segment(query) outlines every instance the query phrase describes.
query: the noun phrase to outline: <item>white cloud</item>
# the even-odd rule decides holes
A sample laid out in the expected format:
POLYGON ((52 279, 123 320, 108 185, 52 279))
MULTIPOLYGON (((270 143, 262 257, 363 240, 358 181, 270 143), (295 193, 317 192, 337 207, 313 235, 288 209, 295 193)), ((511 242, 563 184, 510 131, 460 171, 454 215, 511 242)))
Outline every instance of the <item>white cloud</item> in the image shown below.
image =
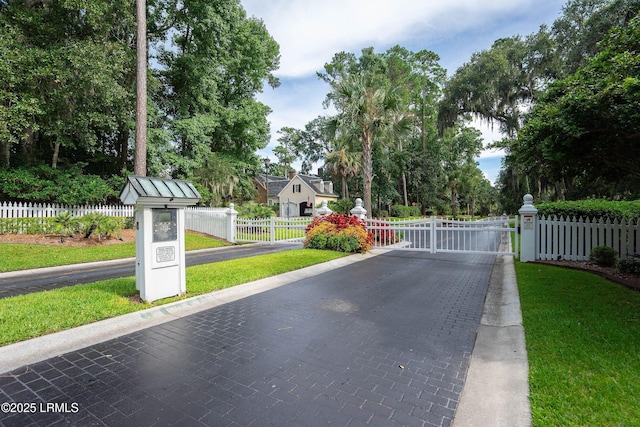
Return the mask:
POLYGON ((255 16, 263 20, 268 30, 281 47, 281 67, 277 74, 284 77, 295 77, 309 75, 321 69, 325 63, 330 61, 334 54, 341 51, 358 51, 364 46, 401 44, 417 37, 426 42, 434 43, 440 39, 453 36, 462 32, 487 26, 489 22, 527 9, 536 2, 532 0, 501 0, 489 2, 474 0, 426 1, 406 0, 326 0, 322 1, 298 0, 241 0, 249 16, 255 16))

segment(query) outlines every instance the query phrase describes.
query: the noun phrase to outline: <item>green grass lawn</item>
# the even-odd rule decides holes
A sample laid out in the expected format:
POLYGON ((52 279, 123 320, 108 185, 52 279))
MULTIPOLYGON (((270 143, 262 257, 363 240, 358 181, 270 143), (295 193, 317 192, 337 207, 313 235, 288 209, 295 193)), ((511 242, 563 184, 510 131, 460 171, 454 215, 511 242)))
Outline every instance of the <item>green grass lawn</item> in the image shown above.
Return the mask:
POLYGON ((336 252, 307 249, 299 249, 272 254, 226 261, 186 268, 187 295, 158 301, 151 304, 134 302, 129 297, 137 294, 134 277, 111 280, 7 298, 0 299, 0 346, 132 312, 186 298, 207 293, 339 258, 348 254, 336 252))
MULTIPOLYGON (((135 257, 135 243, 131 242, 114 245, 82 247, 72 247, 22 244, 0 244, 0 253, 2 253, 2 263, 0 263, 0 272, 4 272, 36 268, 48 267, 98 261, 135 257)), ((216 239, 193 233, 185 233, 185 247, 186 251, 225 246, 229 244, 216 239)))
POLYGON ((516 270, 520 293, 530 370, 530 397, 534 426, 640 426, 640 294, 589 273, 536 264, 516 262, 516 270))

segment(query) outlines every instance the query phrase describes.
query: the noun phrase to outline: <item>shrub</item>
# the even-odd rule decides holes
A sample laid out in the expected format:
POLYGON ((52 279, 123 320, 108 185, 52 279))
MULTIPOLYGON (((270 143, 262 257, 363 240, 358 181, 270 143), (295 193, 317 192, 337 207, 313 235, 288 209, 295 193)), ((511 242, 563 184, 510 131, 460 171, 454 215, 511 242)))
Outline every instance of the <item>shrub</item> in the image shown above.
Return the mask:
POLYGON ((589 200, 571 201, 563 201, 553 202, 536 205, 539 215, 550 216, 554 215, 565 217, 587 218, 594 219, 605 218, 630 221, 640 221, 640 201, 613 201, 594 199, 589 200))
POLYGON ((606 246, 598 246, 593 248, 590 254, 590 260, 596 263, 597 265, 605 267, 611 267, 616 264, 617 252, 613 248, 606 246))
POLYGON ((618 272, 627 274, 640 275, 640 259, 636 259, 632 257, 627 257, 619 260, 617 264, 616 263, 616 268, 618 272))
POLYGON ((409 206, 399 205, 393 205, 391 209, 391 216, 401 218, 407 218, 412 215, 411 214, 411 209, 409 206))
POLYGON ((334 213, 330 215, 317 217, 305 228, 306 237, 303 245, 308 248, 319 249, 326 249, 347 252, 358 252, 363 253, 371 249, 373 242, 373 235, 367 232, 365 222, 352 216, 334 213))
POLYGON ((343 214, 349 214, 351 209, 355 206, 352 200, 348 199, 340 199, 337 201, 329 201, 328 206, 333 212, 343 214))
POLYGON ((237 208, 238 210, 238 217, 243 218, 254 219, 258 219, 269 218, 276 215, 273 208, 263 204, 259 204, 254 202, 247 202, 237 208))

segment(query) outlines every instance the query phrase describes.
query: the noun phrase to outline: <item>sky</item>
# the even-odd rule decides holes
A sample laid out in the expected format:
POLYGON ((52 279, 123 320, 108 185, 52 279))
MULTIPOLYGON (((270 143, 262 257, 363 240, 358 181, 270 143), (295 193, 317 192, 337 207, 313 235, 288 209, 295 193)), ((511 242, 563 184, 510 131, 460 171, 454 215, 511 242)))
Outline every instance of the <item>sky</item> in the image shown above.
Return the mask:
MULTIPOLYGON (((260 156, 275 159, 272 150, 277 146, 278 130, 286 126, 301 129, 317 116, 331 114, 322 105, 330 87, 316 76, 338 51, 352 52, 359 55, 363 48, 372 47, 379 54, 398 44, 414 52, 426 49, 437 53, 441 59, 440 63, 450 76, 476 52, 490 48, 494 41, 500 38, 535 33, 542 24, 551 25, 561 12, 566 0, 299 0, 240 0, 248 15, 261 19, 271 35, 280 45, 280 68, 274 73, 282 84, 275 90, 267 86, 257 98, 273 110, 268 119, 271 125, 271 140, 267 147, 259 152, 260 156)), ((477 160, 486 178, 495 183, 504 155, 501 151, 484 150, 477 160)), ((479 123, 473 123, 483 134, 485 145, 503 137, 479 123)))

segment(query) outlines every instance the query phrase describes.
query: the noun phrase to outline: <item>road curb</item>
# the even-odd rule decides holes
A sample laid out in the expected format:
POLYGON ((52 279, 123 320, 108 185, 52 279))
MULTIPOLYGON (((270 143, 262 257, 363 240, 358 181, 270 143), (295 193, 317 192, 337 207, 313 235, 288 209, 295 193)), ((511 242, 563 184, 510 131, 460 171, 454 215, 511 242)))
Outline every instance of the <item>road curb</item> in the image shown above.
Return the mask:
POLYGON ((491 277, 480 325, 460 401, 452 425, 454 427, 490 426, 495 427, 531 427, 531 410, 529 401, 528 366, 525 338, 513 258, 512 256, 497 256, 491 277))

